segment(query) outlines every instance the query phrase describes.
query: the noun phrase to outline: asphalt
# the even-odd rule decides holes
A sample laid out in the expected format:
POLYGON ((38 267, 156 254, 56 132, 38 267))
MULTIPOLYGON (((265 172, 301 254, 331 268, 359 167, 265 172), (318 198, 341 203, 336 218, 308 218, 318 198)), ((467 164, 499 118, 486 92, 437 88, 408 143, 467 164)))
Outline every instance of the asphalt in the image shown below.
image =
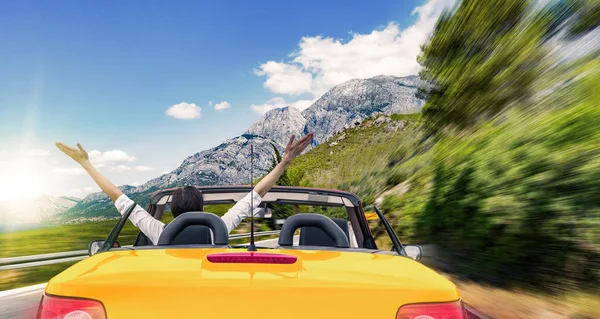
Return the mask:
POLYGON ((38 306, 45 288, 46 284, 44 284, 25 287, 8 291, 4 291, 0 292, 0 318, 7 319, 17 318, 20 319, 35 318, 38 306))

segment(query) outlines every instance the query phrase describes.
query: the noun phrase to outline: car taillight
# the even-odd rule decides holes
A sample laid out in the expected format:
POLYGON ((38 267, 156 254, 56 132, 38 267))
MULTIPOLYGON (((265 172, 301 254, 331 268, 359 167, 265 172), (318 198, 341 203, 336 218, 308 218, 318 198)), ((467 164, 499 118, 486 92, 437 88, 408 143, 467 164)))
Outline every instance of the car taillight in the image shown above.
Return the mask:
POLYGON ((297 258, 296 256, 281 254, 270 253, 250 252, 244 252, 242 253, 221 253, 211 254, 207 255, 208 261, 215 263, 252 263, 275 264, 292 264, 296 262, 297 258))
POLYGON ((37 315, 37 319, 106 319, 106 315, 104 307, 102 303, 95 300, 53 296, 44 294, 40 303, 37 315))
POLYGON ((405 305, 400 308, 395 319, 465 319, 467 318, 461 302, 457 301, 458 302, 440 303, 433 303, 411 304, 405 305))

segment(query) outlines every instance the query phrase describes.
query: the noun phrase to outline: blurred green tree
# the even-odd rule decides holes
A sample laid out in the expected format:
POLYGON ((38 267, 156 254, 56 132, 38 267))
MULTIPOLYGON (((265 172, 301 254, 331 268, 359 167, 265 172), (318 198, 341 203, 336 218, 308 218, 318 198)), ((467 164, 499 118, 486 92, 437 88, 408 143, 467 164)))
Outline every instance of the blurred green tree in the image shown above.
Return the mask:
POLYGON ((425 175, 420 194, 411 193, 384 204, 391 209, 411 212, 414 216, 414 234, 424 241, 438 243, 460 260, 457 264, 465 273, 505 283, 545 284, 546 288, 592 287, 600 281, 600 205, 599 199, 600 135, 597 128, 600 121, 600 50, 592 51, 580 58, 564 62, 553 50, 558 42, 564 43, 581 37, 600 26, 598 1, 578 0, 551 1, 544 5, 537 1, 507 0, 468 0, 442 14, 430 40, 423 48, 419 61, 423 67, 421 77, 429 84, 419 92, 427 99, 423 112, 423 125, 437 137, 429 173, 425 175), (419 208, 418 212, 409 210, 410 206, 419 208))
POLYGON ((447 10, 439 18, 430 41, 422 47, 422 52, 418 59, 423 68, 419 75, 428 84, 419 90, 419 96, 427 99, 423 112, 423 123, 430 133, 447 133, 468 131, 495 118, 509 108, 530 108, 532 100, 540 90, 535 86, 536 80, 545 76, 555 64, 549 57, 550 47, 544 44, 551 39, 562 35, 567 38, 581 36, 600 25, 600 1, 576 0, 557 1, 536 10, 537 1, 509 0, 471 0, 461 2, 453 11, 447 10))

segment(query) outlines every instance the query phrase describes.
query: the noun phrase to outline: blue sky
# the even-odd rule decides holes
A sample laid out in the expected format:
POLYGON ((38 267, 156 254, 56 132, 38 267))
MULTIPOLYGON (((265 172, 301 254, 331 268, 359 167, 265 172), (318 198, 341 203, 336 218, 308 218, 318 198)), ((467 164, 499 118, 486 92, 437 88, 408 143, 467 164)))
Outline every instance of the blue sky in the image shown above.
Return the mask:
POLYGON ((289 105, 305 108, 329 88, 353 77, 368 77, 383 73, 402 76, 416 73, 416 48, 433 26, 440 7, 446 2, 441 0, 347 1, 10 1, 0 2, 0 161, 4 168, 0 173, 11 184, 39 183, 36 193, 68 194, 82 197, 93 189, 93 182, 54 147, 54 140, 72 144, 81 142, 88 151, 99 150, 97 158, 108 177, 118 184, 142 183, 178 166, 185 157, 219 144, 226 139, 239 135, 268 109, 289 105), (185 119, 169 116, 165 111, 180 102, 201 108, 199 117, 190 115, 185 119), (371 53, 387 51, 398 59, 389 62, 371 53), (226 101, 230 107, 216 111, 214 105, 226 101), (29 175, 18 181, 18 170, 30 171, 29 175))

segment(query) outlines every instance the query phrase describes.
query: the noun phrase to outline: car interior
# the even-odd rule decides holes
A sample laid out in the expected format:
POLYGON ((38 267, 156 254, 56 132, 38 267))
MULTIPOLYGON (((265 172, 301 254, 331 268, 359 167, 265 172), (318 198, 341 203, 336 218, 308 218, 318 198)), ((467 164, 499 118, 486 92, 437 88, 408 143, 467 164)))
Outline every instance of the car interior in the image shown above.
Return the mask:
MULTIPOLYGON (((332 218, 322 215, 311 213, 294 215, 288 218, 283 225, 279 236, 279 246, 286 248, 304 246, 316 246, 327 247, 350 248, 350 243, 347 220, 340 218, 332 218), (301 233, 298 245, 294 246, 294 237, 297 230, 301 233)), ((201 245, 224 246, 229 245, 227 230, 223 221, 215 214, 204 212, 189 212, 180 216, 167 225, 159 240, 158 245, 201 245)))
MULTIPOLYGON (((167 241, 161 237, 162 242, 159 242, 159 245, 218 245, 213 240, 213 233, 211 228, 207 226, 199 224, 189 224, 167 241)), ((317 226, 299 226, 299 237, 298 246, 320 246, 325 247, 327 246, 336 247, 334 238, 317 226)), ((328 218, 338 226, 349 244, 350 240, 348 221, 342 218, 331 218, 324 216, 323 217, 328 218)), ((178 223, 168 227, 170 232, 178 223)), ((290 224, 286 222, 283 227, 288 228, 290 224)), ((188 214, 184 216, 191 216, 196 214, 188 214)))
MULTIPOLYGON (((259 243, 255 246, 262 248, 320 250, 342 250, 363 251, 373 253, 389 253, 397 255, 395 251, 379 250, 369 230, 369 225, 360 206, 346 198, 329 194, 301 193, 277 193, 272 191, 264 197, 259 207, 273 209, 272 224, 275 219, 282 223, 277 244, 269 247, 261 247, 259 243), (280 206, 288 206, 287 214, 284 219, 276 216, 280 206), (290 209, 295 210, 290 214, 290 209)), ((245 236, 244 244, 232 244, 232 240, 237 234, 228 234, 225 224, 218 214, 208 212, 213 208, 220 214, 224 212, 247 194, 248 189, 238 190, 225 187, 221 193, 218 189, 211 193, 203 193, 206 212, 188 212, 173 219, 169 209, 170 195, 168 191, 153 198, 147 210, 155 218, 164 221, 166 225, 157 245, 153 245, 140 231, 134 245, 128 249, 147 249, 171 247, 175 248, 212 247, 242 248, 247 246, 250 239, 245 236)), ((255 221, 264 223, 266 219, 254 217, 255 221)), ((260 236, 255 236, 255 241, 260 242, 260 236)), ((260 232, 255 228, 255 235, 260 232)))

